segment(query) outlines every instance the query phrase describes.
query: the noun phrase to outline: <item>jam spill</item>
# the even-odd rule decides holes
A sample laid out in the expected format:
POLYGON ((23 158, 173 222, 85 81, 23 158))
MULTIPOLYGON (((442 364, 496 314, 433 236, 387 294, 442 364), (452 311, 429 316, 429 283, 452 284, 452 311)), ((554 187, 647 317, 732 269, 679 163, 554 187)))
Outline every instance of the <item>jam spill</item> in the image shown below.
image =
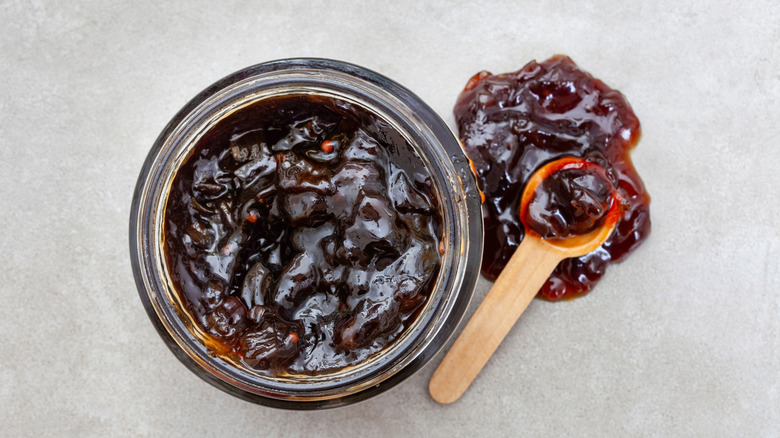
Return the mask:
MULTIPOLYGON (((622 261, 646 239, 650 231, 649 197, 639 176, 632 165, 629 154, 640 138, 640 124, 624 96, 580 69, 570 58, 559 55, 540 63, 533 61, 516 72, 496 75, 483 71, 471 78, 460 95, 454 109, 460 139, 467 154, 476 167, 478 183, 486 198, 483 208, 485 234, 482 270, 484 276, 492 280, 498 276, 524 237, 525 231, 517 213, 523 187, 533 173, 547 162, 566 156, 583 158, 604 168, 607 177, 626 203, 626 210, 612 235, 599 249, 579 258, 566 259, 560 263, 539 292, 538 297, 549 300, 572 298, 586 294, 602 276, 610 263, 622 261)), ((566 185, 558 185, 559 190, 566 190, 566 185)))

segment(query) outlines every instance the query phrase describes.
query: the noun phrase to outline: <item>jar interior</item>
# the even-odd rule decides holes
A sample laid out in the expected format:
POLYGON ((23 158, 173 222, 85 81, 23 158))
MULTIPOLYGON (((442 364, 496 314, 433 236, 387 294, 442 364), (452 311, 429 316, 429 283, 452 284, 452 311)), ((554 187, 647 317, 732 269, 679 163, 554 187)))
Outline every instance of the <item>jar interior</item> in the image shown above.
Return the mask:
MULTIPOLYGON (((259 103, 263 100, 284 96, 314 96, 335 99, 360 107, 387 124, 390 130, 403 136, 407 143, 415 149, 416 158, 420 159, 427 170, 431 167, 430 161, 420 150, 419 145, 413 143, 410 133, 400 124, 370 109, 365 102, 361 102, 344 93, 338 93, 331 90, 313 87, 273 88, 275 89, 249 95, 222 111, 217 113, 191 138, 171 165, 165 177, 165 195, 160 197, 157 209, 157 255, 164 273, 165 292, 167 300, 175 309, 192 335, 210 351, 217 350, 211 346, 218 343, 198 325, 190 312, 186 310, 186 304, 170 274, 171 270, 164 252, 164 220, 166 208, 177 170, 192 158, 194 147, 202 137, 222 121, 234 114, 259 103)), ((228 355, 218 357, 255 378, 300 385, 315 382, 330 382, 334 380, 345 380, 366 370, 389 357, 398 354, 398 350, 406 348, 428 323, 430 324, 436 300, 428 299, 410 325, 405 329, 400 336, 380 351, 372 355, 357 365, 349 366, 337 371, 312 375, 294 374, 273 374, 263 373, 248 367, 239 360, 228 355)), ((446 215, 444 209, 452 209, 445 204, 439 203, 438 207, 444 230, 452 228, 452 214, 446 215)), ((435 297, 441 295, 439 288, 449 266, 438 270, 431 296, 435 297)), ((444 189, 439 181, 432 178, 433 186, 437 199, 442 199, 444 189)))

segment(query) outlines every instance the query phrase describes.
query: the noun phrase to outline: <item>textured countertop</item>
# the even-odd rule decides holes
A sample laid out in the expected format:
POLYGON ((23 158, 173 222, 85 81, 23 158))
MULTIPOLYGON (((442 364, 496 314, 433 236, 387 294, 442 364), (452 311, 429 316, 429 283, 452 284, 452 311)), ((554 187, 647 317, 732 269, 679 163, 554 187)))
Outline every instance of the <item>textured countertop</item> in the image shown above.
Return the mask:
MULTIPOLYGON (((187 6, 147 2, 30 2, 0 0, 0 255, 0 436, 426 436, 780 436, 780 142, 780 6, 773 0, 746 2, 571 2, 561 1, 451 2, 197 2, 187 6), (649 240, 624 263, 612 267, 591 295, 564 303, 533 302, 462 400, 450 406, 437 405, 427 394, 427 381, 441 357, 389 392, 351 407, 317 412, 287 412, 249 404, 215 389, 185 369, 160 340, 138 299, 129 262, 127 235, 130 202, 139 169, 157 135, 181 106, 210 83, 242 67, 282 57, 313 56, 339 59, 377 70, 414 90, 453 126, 452 103, 469 77, 484 68, 496 73, 516 70, 532 59, 541 60, 560 52, 626 95, 643 124, 643 137, 632 158, 652 197, 653 230, 649 240)), ((472 313, 490 285, 482 279, 471 307, 472 313)))

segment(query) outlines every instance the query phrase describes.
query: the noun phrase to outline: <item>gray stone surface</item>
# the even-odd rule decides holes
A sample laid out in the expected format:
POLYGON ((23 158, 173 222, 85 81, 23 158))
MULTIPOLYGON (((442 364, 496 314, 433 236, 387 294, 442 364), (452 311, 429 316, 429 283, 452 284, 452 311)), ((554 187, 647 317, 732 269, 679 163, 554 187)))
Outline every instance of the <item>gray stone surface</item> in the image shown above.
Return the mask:
MULTIPOLYGON (((230 2, 51 2, 0 0, 0 280, 0 435, 5 436, 496 436, 780 436, 780 187, 780 8, 777 1, 607 2, 580 1, 486 2, 230 2), (137 174, 154 139, 177 110, 200 90, 224 75, 251 64, 282 57, 315 56, 342 59, 380 71, 416 91, 452 124, 451 105, 468 78, 482 68, 502 73, 561 52, 627 96, 643 124, 644 137, 632 157, 653 198, 653 233, 630 259, 611 269, 593 293, 583 299, 556 304, 534 302, 463 399, 450 406, 439 406, 427 395, 426 384, 440 358, 388 393, 346 409, 307 413, 279 411, 248 404, 216 390, 187 371, 161 343, 139 302, 130 269, 127 241, 129 207, 137 174)), ((479 301, 490 285, 483 280, 476 295, 479 301)))

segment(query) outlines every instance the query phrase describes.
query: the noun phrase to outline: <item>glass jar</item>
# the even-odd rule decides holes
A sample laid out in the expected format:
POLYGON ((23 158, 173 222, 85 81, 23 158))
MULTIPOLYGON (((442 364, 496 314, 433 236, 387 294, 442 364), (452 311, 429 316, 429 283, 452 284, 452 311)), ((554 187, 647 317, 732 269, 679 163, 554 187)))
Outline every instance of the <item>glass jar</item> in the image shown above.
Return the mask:
POLYGON ((134 274, 140 297, 152 322, 171 351, 193 372, 216 387, 246 400, 270 406, 294 409, 311 409, 343 405, 371 397, 397 384, 423 366, 441 349, 455 329, 467 308, 478 277, 482 246, 482 223, 479 194, 471 168, 457 140, 442 119, 413 93, 388 78, 360 67, 336 61, 317 59, 287 59, 260 64, 239 71, 219 81, 196 96, 170 121, 154 144, 142 168, 132 203, 130 223, 130 250, 134 274), (171 183, 179 167, 183 165, 198 140, 219 121, 236 110, 266 98, 295 94, 320 95, 341 99, 363 107, 388 123, 408 140, 423 160, 431 175, 439 201, 447 250, 442 257, 441 268, 430 298, 414 322, 390 345, 356 366, 337 372, 314 376, 270 377, 236 365, 212 354, 191 329, 191 318, 182 305, 168 273, 163 248, 163 218, 171 183))

